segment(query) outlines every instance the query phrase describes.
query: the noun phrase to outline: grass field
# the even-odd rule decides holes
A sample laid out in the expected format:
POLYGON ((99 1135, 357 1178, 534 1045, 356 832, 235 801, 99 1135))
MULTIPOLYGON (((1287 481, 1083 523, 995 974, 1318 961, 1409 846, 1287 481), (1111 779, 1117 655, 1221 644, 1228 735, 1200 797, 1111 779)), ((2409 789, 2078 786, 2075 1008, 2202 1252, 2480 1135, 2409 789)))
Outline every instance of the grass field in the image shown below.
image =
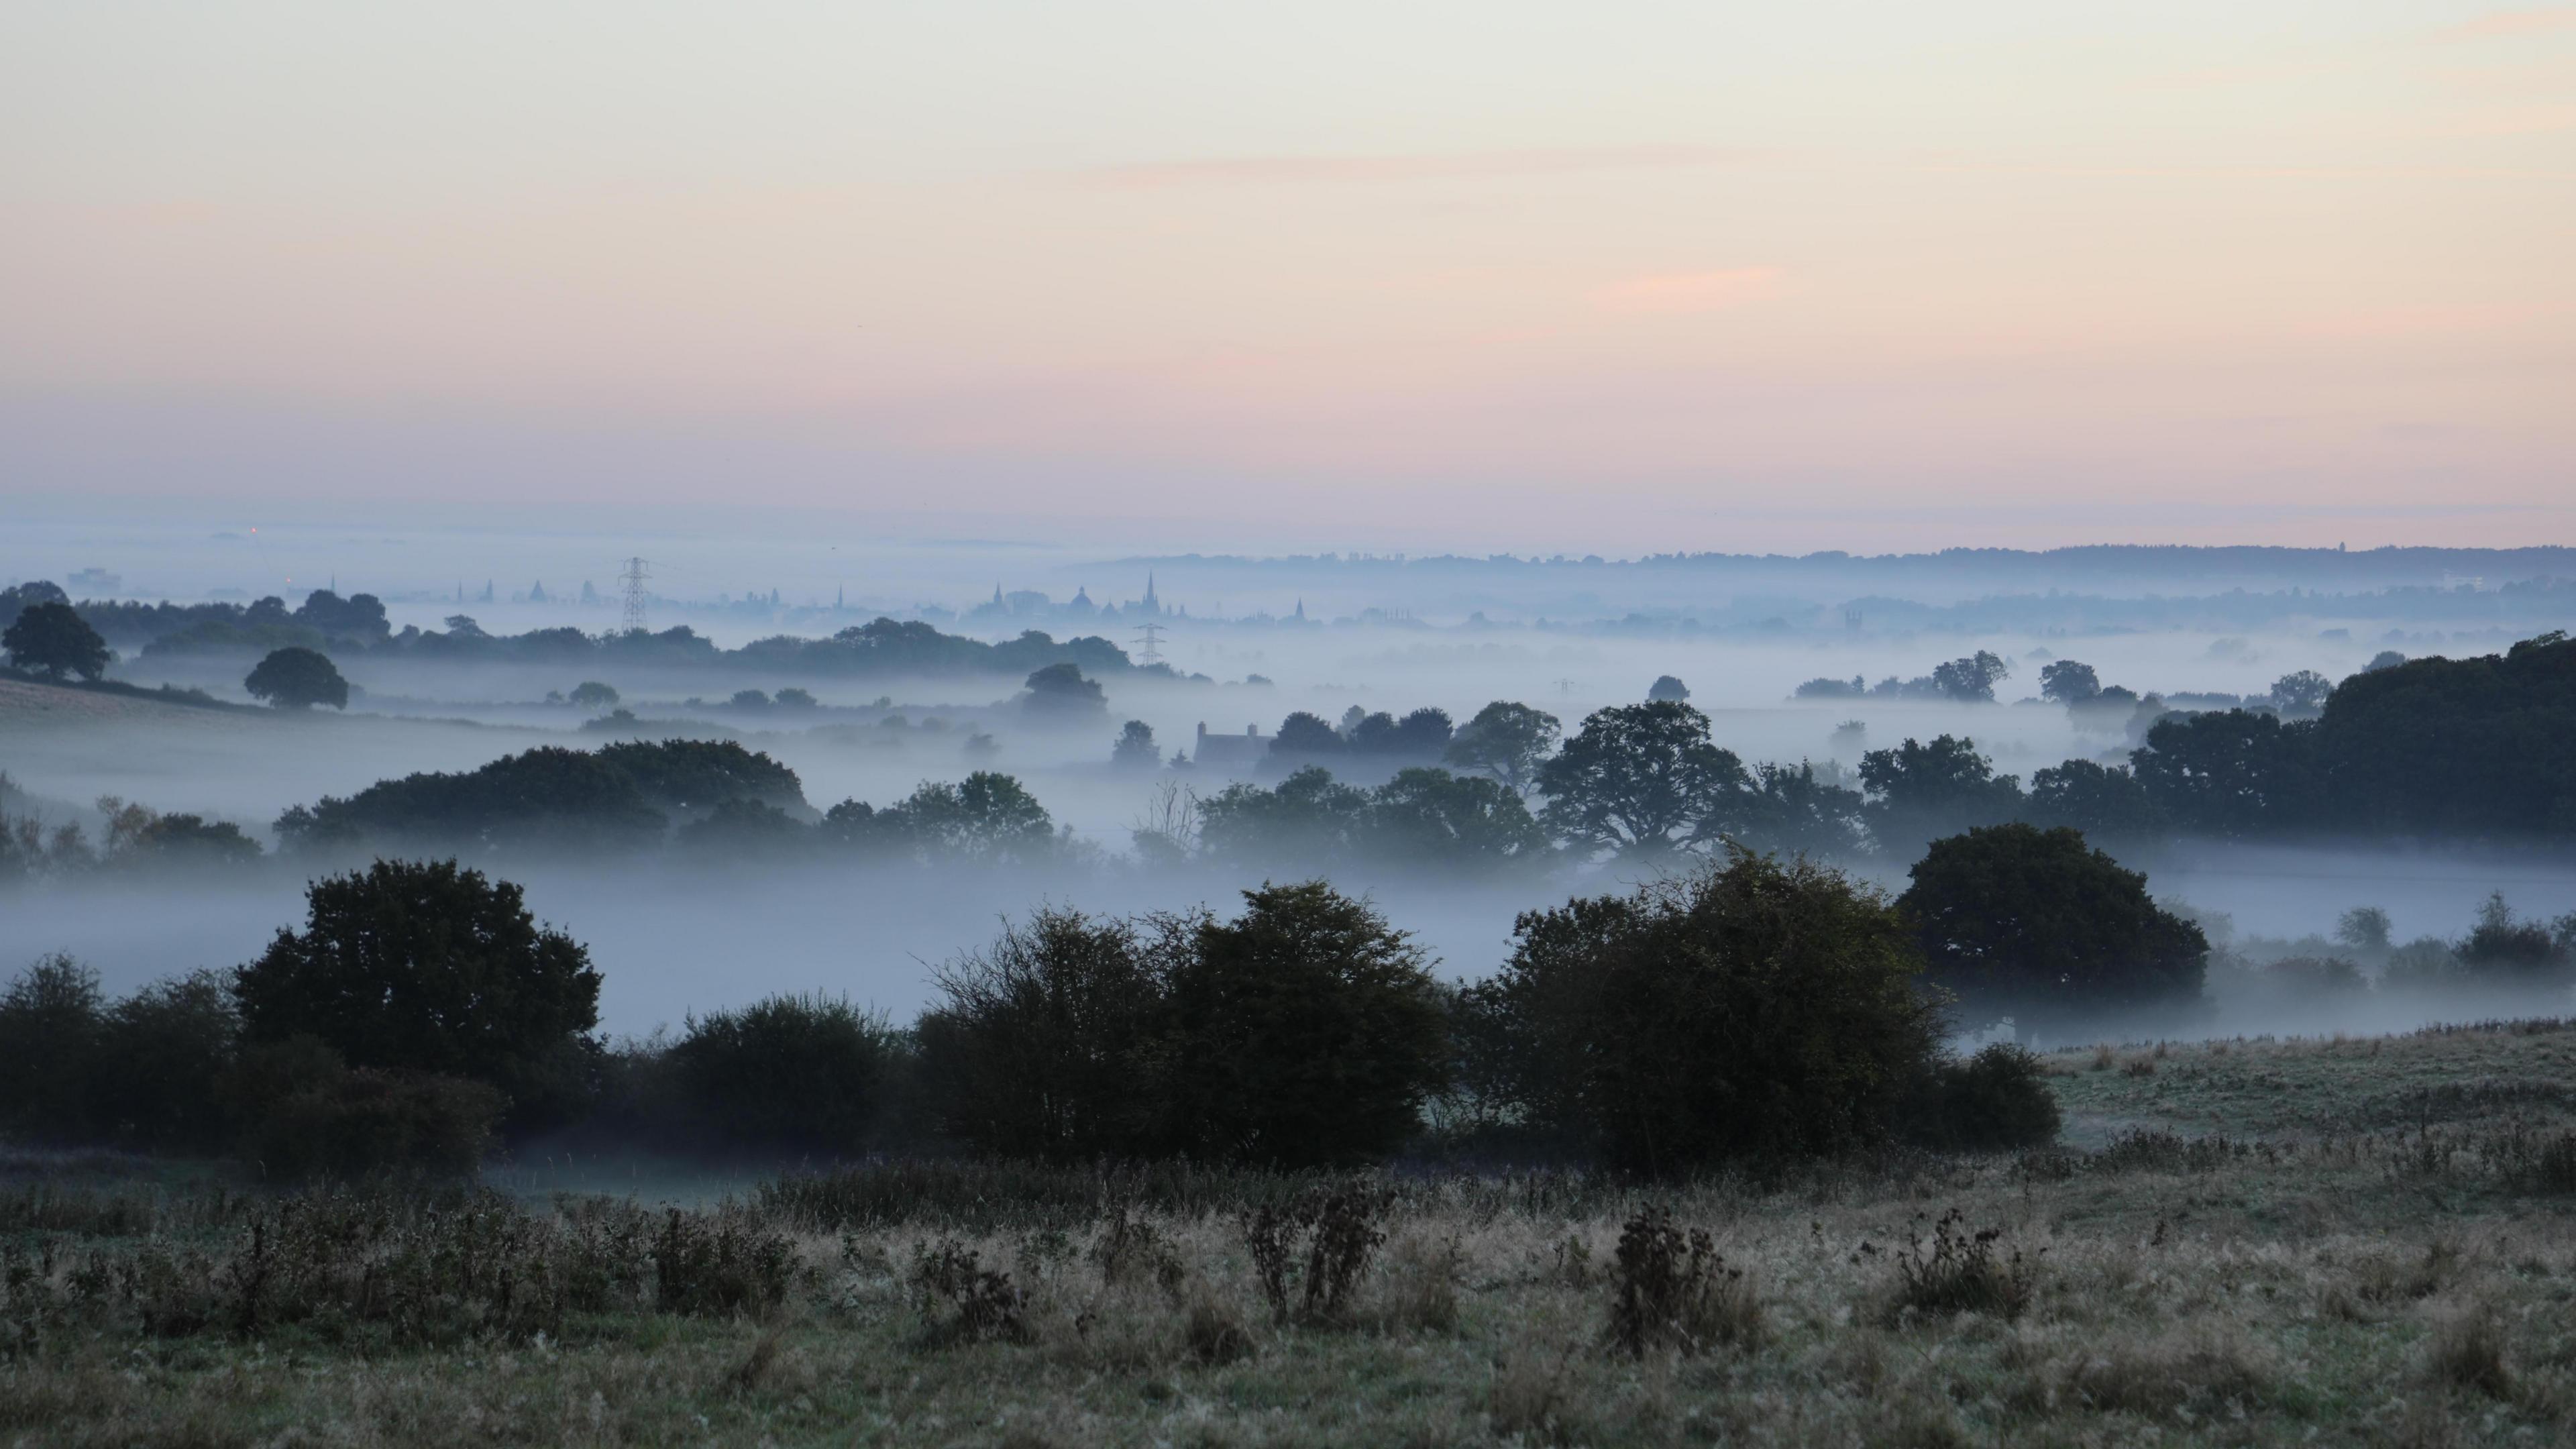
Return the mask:
MULTIPOLYGON (((1897 1158, 1653 1189, 1570 1176, 1391 1175, 1351 1185, 1316 1230, 1296 1226, 1325 1188, 1262 1176, 1158 1172, 1111 1183, 1037 1169, 921 1167, 744 1189, 720 1207, 520 1196, 280 1201, 208 1174, 93 1157, 15 1157, 0 1205, 0 1439, 33 1444, 883 1443, 1061 1445, 2546 1443, 2576 1436, 2575 1028, 2533 1022, 2375 1038, 2092 1048, 2047 1059, 2069 1123, 2060 1150, 1984 1159, 1897 1158)), ((546 1178, 533 1167, 494 1177, 520 1187, 546 1178)), ((709 1184, 672 1183, 670 1194, 703 1202, 709 1184)))

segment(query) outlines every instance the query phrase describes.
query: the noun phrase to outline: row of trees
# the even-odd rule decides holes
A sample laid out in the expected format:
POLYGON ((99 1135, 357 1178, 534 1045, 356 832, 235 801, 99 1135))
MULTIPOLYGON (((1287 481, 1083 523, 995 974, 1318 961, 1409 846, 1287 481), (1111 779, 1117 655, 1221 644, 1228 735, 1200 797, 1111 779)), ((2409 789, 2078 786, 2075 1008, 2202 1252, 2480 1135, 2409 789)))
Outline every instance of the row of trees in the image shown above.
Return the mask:
MULTIPOLYGON (((1442 984, 1423 950, 1370 906, 1317 881, 1260 887, 1231 919, 1203 910, 1117 919, 1046 909, 936 972, 936 1003, 904 1031, 832 999, 785 997, 691 1019, 679 1038, 612 1044, 595 1035, 601 976, 577 941, 533 921, 517 887, 452 862, 385 862, 313 883, 301 929, 283 929, 255 961, 104 1002, 91 975, 60 959, 40 963, 0 998, 0 1100, 13 1136, 255 1153, 279 1171, 454 1163, 492 1131, 521 1140, 578 1128, 700 1148, 846 1152, 891 1142, 1051 1160, 1164 1157, 1295 1166, 1378 1160, 1445 1129, 1449 1141, 1669 1173, 1734 1159, 1846 1151, 1903 1136, 1955 1145, 2002 1145, 2050 1136, 2055 1113, 2025 1058, 1957 1063, 1942 1048, 1951 997, 1931 983, 1955 977, 1975 1018, 2002 1004, 1992 949, 1958 944, 2035 917, 2025 896, 2143 885, 2068 838, 1943 843, 1989 862, 1965 901, 1927 874, 1898 902, 1824 867, 1737 851, 1690 879, 1524 915, 1503 972, 1465 989, 1442 984), (1914 894, 1948 901, 1936 926, 1914 894), (1981 959, 1963 972, 1942 965, 1964 948, 1981 959)), ((2144 941, 2096 932, 2019 977, 2025 988, 2126 1002, 2196 990, 2185 961, 2159 962, 2148 986, 2124 979, 2160 949, 2151 921, 2144 941)))

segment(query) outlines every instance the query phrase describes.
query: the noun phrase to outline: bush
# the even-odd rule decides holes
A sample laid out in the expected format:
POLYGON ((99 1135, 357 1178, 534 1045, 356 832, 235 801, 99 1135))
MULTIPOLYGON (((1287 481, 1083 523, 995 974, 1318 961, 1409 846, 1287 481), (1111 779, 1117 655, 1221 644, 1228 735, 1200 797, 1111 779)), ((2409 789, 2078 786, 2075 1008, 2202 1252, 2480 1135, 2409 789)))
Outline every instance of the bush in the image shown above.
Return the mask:
POLYGON ((1624 1223, 1613 1263, 1613 1300, 1608 1336, 1631 1357, 1641 1357, 1649 1347, 1672 1347, 1686 1354, 1721 1345, 1749 1348, 1759 1344, 1764 1329, 1760 1304, 1741 1269, 1728 1267, 1705 1229, 1681 1230, 1663 1208, 1646 1208, 1624 1223))
POLYGON ((224 1150, 228 1126, 220 1090, 234 1059, 240 1023, 225 981, 217 972, 203 971, 151 985, 115 1004, 106 1013, 101 1026, 99 1060, 89 1079, 91 1119, 112 1139, 132 1146, 212 1154, 224 1150))
POLYGON ((1118 922, 1044 910, 982 953, 944 967, 935 981, 945 1000, 919 1022, 924 1111, 946 1131, 991 1154, 1056 1160, 1165 1155, 1293 1167, 1369 1159, 1390 1152, 1418 1129, 1421 1103, 1445 1081, 1448 1053, 1443 998, 1418 949, 1373 910, 1318 883, 1249 891, 1239 920, 1165 915, 1118 922))
POLYGON ((1865 1145, 1885 1139, 1906 1091, 1930 1071, 1940 1038, 1937 1010, 1915 990, 1921 963, 1904 922, 1880 894, 1830 868, 1730 849, 1727 861, 1694 877, 1520 917, 1514 954, 1484 998, 1490 1013, 1486 1072, 1505 1109, 1542 1134, 1588 1149, 1619 1170, 1675 1174, 1732 1158, 1802 1156, 1865 1145))
POLYGON ((472 1176, 491 1146, 493 1126, 505 1103, 501 1093, 484 1084, 436 1074, 346 1067, 327 1046, 309 1037, 251 1048, 230 1077, 232 1108, 245 1125, 240 1149, 272 1177, 352 1179, 387 1172, 453 1177, 472 1176))
POLYGON ((917 1023, 924 1113, 939 1130, 997 1156, 1063 1161, 1143 1155, 1154 1150, 1162 1111, 1153 1079, 1169 963, 1187 948, 1187 922, 1172 917, 1127 922, 1044 908, 1023 925, 1008 925, 993 946, 940 967, 932 981, 942 1000, 917 1023))
POLYGON ((1918 1145, 1945 1150, 1997 1150, 2042 1146, 2054 1141, 2062 1124, 2062 1114, 2039 1057, 2015 1043, 2001 1042, 1988 1045, 1966 1059, 1938 1062, 1906 1104, 1900 1120, 1900 1135, 1918 1145))
POLYGON ((690 1019, 685 1035, 668 1053, 668 1065, 691 1131, 701 1144, 732 1143, 761 1148, 857 1153, 865 1148, 882 1110, 890 1034, 884 1020, 837 998, 776 996, 749 1006, 690 1019))
POLYGON ((93 1135, 86 1090, 97 1062, 104 1021, 97 973, 66 954, 41 956, 16 977, 0 997, 0 1130, 24 1139, 58 1142, 77 1141, 93 1135))
POLYGON ((309 887, 306 931, 281 930, 261 958, 237 970, 233 988, 247 1040, 271 1043, 310 1034, 356 1067, 373 1071, 451 1076, 488 1083, 506 1095, 514 1128, 548 1124, 568 1117, 581 1094, 585 1032, 596 1025, 600 979, 582 946, 563 933, 540 928, 523 906, 521 887, 448 862, 378 862, 363 871, 318 880, 309 887))

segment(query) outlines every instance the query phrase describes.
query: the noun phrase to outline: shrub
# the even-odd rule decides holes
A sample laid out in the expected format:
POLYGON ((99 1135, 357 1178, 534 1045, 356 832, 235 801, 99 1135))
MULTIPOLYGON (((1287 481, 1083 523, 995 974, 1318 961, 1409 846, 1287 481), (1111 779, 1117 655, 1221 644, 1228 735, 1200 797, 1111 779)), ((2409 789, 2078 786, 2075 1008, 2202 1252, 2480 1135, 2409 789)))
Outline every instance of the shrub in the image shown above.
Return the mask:
POLYGON ((1254 1262, 1257 1280, 1276 1320, 1285 1323, 1291 1315, 1291 1285, 1301 1287, 1295 1311, 1312 1320, 1340 1319, 1372 1257, 1386 1240, 1381 1221, 1390 1200, 1384 1192, 1355 1185, 1306 1190, 1284 1206, 1263 1205, 1244 1220, 1243 1239, 1254 1262))
POLYGON ((941 1130, 994 1155, 1067 1161, 1148 1153, 1154 1144, 1160 1108, 1151 1075, 1170 959, 1187 948, 1186 922, 1167 917, 1127 922, 1044 908, 1023 924, 1007 925, 992 947, 942 966, 932 979, 941 1001, 918 1021, 923 1111, 941 1130))
POLYGON ((795 1266, 794 1246, 786 1237, 760 1229, 737 1211, 721 1210, 713 1214, 697 1214, 668 1208, 650 1249, 656 1284, 656 1306, 665 1312, 710 1316, 766 1311, 783 1301, 793 1282, 795 1266))
POLYGON ((692 1128, 707 1142, 852 1153, 864 1149, 881 1112, 889 1048, 886 1022, 841 1000, 816 996, 775 996, 746 1007, 690 1018, 685 1036, 668 1052, 668 1064, 692 1128))
POLYGON ((308 924, 302 933, 282 929, 262 957, 236 971, 234 989, 247 1040, 272 1042, 309 1034, 363 1069, 460 1077, 491 1084, 506 1094, 513 1126, 526 1127, 567 1117, 582 1085, 569 1080, 587 1044, 581 1034, 596 1025, 600 979, 582 946, 561 932, 540 928, 523 906, 521 887, 448 862, 379 861, 363 871, 317 880, 308 889, 308 924))
POLYGON ((2015 1043, 2000 1042, 1988 1045, 1966 1059, 1942 1060, 1924 1079, 1902 1112, 1900 1135, 1919 1145, 1946 1150, 1995 1150, 2041 1146, 2054 1141, 2062 1123, 2061 1109, 2047 1082, 2044 1064, 2039 1057, 2015 1043))
POLYGON ((427 1073, 348 1068, 308 1039, 246 1053, 235 1102, 247 1120, 241 1148, 270 1176, 289 1180, 316 1177, 353 1179, 387 1172, 441 1177, 471 1176, 492 1144, 492 1128, 504 1105, 500 1093, 485 1084, 427 1073))
POLYGON ((2008 1256, 1999 1255, 1996 1245, 2002 1235, 2000 1229, 1966 1230, 1962 1211, 1953 1207, 1934 1222, 1929 1239, 1918 1234, 1895 1255, 1898 1276, 1889 1310, 1890 1320, 1899 1321, 1911 1314, 1944 1315, 1972 1312, 2014 1320, 2027 1308, 2035 1290, 2035 1269, 2017 1248, 2008 1256))
POLYGON ((66 954, 42 956, 14 978, 0 998, 0 1131, 37 1141, 74 1141, 92 1135, 86 1089, 96 1065, 104 1021, 97 973, 66 954))
POLYGON ((225 981, 217 972, 202 971, 144 988, 110 1007, 102 1022, 98 1065, 89 1077, 92 1120, 116 1140, 143 1147, 196 1152, 222 1151, 228 1126, 220 1088, 233 1063, 240 1023, 225 981))
POLYGON ((979 1253, 952 1237, 917 1249, 912 1279, 934 1340, 978 1342, 994 1338, 1019 1343, 1031 1336, 1024 1317, 1025 1297, 1007 1274, 981 1266, 979 1253))
POLYGON ((1808 1156, 1883 1140, 1906 1090, 1929 1071, 1939 1044, 1938 1012, 1914 988, 1920 966, 1911 935, 1883 896, 1830 868, 1731 850, 1724 865, 1624 897, 1581 899, 1518 919, 1516 950, 1484 1001, 1492 1013, 1482 1068, 1511 1111, 1539 1132, 1591 1149, 1618 1169, 1673 1174, 1730 1158, 1808 1156))
POLYGON ((1641 1356, 1649 1347, 1669 1346, 1688 1354, 1719 1345, 1750 1347, 1759 1342, 1763 1325, 1760 1304, 1740 1269, 1727 1266, 1705 1229, 1682 1230, 1673 1224, 1669 1210, 1650 1206, 1624 1223, 1613 1263, 1613 1302, 1609 1326, 1609 1338, 1630 1356, 1641 1356))

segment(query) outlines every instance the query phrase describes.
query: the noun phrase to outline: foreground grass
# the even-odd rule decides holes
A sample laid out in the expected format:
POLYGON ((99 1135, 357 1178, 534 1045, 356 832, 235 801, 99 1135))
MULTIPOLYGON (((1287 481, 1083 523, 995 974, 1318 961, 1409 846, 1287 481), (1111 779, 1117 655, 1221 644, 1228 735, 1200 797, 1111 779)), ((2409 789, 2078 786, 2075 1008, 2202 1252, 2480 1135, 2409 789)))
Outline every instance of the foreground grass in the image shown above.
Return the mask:
POLYGON ((1246 1217, 1294 1183, 1172 1173, 1095 1190, 1066 1175, 924 1171, 896 1180, 820 1183, 678 1218, 637 1208, 448 1203, 430 1228, 386 1224, 353 1200, 301 1220, 256 1197, 174 1177, 129 1182, 100 1159, 25 1163, 0 1209, 8 1359, 0 1365, 0 1440, 49 1444, 475 1443, 1439 1444, 2526 1443, 2576 1432, 2576 1154, 2568 1149, 2571 1032, 2550 1028, 2061 1053, 2049 1061, 2070 1118, 2069 1149, 2017 1157, 1844 1163, 1775 1180, 1721 1179, 1653 1191, 1572 1177, 1389 1179, 1380 1246, 1341 1303, 1273 1312, 1246 1241, 1246 1217), (1650 1201, 1711 1236, 1710 1293, 1634 1354, 1610 1335, 1622 1225, 1650 1201), (248 1290, 245 1241, 289 1232, 340 1269, 248 1290), (1951 1210, 1991 1257, 1932 1260, 1918 1247, 1951 1210))

